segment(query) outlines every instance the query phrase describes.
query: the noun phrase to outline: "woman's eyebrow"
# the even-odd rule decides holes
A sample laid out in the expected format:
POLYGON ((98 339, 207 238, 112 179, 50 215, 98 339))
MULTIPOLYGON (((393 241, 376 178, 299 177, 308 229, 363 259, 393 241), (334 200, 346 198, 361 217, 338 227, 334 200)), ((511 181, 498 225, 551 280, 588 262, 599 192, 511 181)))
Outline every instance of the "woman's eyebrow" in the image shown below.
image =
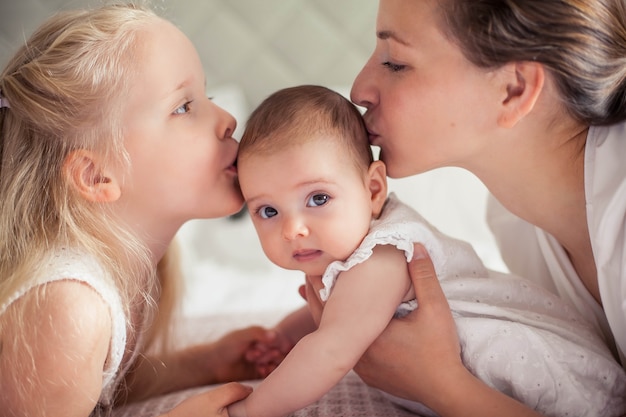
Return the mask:
POLYGON ((377 32, 377 37, 381 40, 386 40, 391 39, 401 44, 406 46, 410 46, 409 42, 408 42, 400 37, 399 37, 397 33, 390 30, 382 30, 377 32))

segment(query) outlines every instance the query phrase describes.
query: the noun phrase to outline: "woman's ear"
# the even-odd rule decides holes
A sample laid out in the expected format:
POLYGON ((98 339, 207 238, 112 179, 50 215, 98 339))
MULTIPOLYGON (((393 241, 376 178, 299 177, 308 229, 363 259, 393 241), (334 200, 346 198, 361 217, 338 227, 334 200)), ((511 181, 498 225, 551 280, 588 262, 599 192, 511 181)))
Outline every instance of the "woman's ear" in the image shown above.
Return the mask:
POLYGON ((544 86, 545 78, 545 70, 543 64, 532 61, 525 61, 521 62, 515 62, 505 65, 501 70, 505 78, 504 84, 506 88, 504 95, 505 97, 501 104, 501 111, 498 118, 498 124, 503 127, 509 128, 514 126, 524 117, 531 112, 535 105, 544 86))
POLYGON ((378 160, 373 162, 368 169, 367 178, 371 195, 372 211, 372 217, 377 218, 381 215, 382 209, 387 198, 387 193, 388 189, 387 185, 386 166, 382 161, 378 160))
POLYGON ((63 165, 63 172, 69 184, 82 196, 89 201, 94 202, 112 202, 118 200, 121 194, 121 189, 117 181, 111 176, 106 174, 94 153, 86 150, 77 150, 70 153, 66 158, 63 165))

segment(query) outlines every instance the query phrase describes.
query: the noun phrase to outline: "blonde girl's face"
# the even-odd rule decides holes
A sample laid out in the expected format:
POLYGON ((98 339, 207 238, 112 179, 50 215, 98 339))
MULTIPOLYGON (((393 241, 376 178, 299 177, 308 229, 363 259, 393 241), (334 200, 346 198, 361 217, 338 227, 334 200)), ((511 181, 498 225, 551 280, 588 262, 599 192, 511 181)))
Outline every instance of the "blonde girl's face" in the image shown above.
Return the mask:
POLYGON ((141 37, 139 73, 132 85, 124 119, 125 143, 131 162, 130 173, 124 179, 121 199, 126 210, 134 213, 137 219, 149 217, 158 222, 179 226, 190 218, 210 218, 232 214, 241 208, 243 199, 236 183, 237 170, 234 165, 239 145, 231 136, 236 126, 234 118, 209 100, 205 94, 205 76, 198 54, 189 39, 170 23, 156 18, 141 37))
POLYGON ((303 271, 309 275, 321 275, 331 261, 346 259, 358 246, 368 231, 372 215, 371 195, 365 182, 364 173, 358 171, 339 148, 329 140, 321 139, 294 146, 271 155, 248 155, 239 163, 240 183, 253 222, 265 253, 271 261, 283 268, 303 271))
POLYGON ((351 97, 356 104, 366 107, 365 119, 370 135, 370 143, 381 148, 380 158, 385 162, 389 177, 402 177, 444 166, 460 166, 468 169, 484 151, 490 131, 495 125, 496 120, 494 106, 505 98, 498 96, 490 81, 492 74, 473 65, 462 55, 461 50, 446 37, 437 26, 438 14, 436 0, 407 1, 403 0, 380 0, 376 28, 377 37, 375 50, 355 80, 352 88, 351 97))

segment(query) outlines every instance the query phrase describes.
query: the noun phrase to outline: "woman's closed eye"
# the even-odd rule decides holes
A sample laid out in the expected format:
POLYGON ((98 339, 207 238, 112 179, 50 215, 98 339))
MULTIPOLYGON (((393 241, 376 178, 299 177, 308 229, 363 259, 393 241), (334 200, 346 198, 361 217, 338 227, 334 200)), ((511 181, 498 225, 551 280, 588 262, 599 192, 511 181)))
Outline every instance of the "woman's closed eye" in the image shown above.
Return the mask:
POLYGON ((317 193, 310 196, 307 202, 307 207, 316 207, 326 205, 331 198, 329 195, 321 193, 317 193))
POLYGON ((401 64, 397 64, 389 61, 386 61, 381 64, 385 67, 390 71, 393 72, 399 72, 406 68, 406 66, 401 64))

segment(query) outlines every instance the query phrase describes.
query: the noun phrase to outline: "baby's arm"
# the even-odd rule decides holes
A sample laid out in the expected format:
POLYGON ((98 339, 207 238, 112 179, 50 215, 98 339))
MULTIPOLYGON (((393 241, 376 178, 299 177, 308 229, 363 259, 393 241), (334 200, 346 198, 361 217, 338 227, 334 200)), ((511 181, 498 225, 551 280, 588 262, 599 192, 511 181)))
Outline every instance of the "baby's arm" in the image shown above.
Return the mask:
POLYGON ((275 330, 283 335, 291 341, 295 345, 301 338, 315 330, 317 326, 315 324, 307 306, 304 306, 299 309, 291 313, 280 321, 275 327, 275 330))
POLYGON ((26 415, 33 416, 37 415, 70 417, 75 416, 85 417, 89 415, 100 397, 104 364, 109 350, 111 333, 111 320, 108 307, 99 295, 87 285, 72 281, 60 281, 48 284, 43 288, 32 290, 14 303, 0 317, 0 409, 5 416, 26 415))
POLYGON ((391 246, 378 246, 370 259, 341 274, 324 309, 318 329, 302 338, 275 371, 268 376, 248 398, 229 407, 230 416, 281 416, 301 408, 319 399, 343 377, 357 362, 363 353, 385 328, 410 287, 406 260, 403 253, 391 246))

